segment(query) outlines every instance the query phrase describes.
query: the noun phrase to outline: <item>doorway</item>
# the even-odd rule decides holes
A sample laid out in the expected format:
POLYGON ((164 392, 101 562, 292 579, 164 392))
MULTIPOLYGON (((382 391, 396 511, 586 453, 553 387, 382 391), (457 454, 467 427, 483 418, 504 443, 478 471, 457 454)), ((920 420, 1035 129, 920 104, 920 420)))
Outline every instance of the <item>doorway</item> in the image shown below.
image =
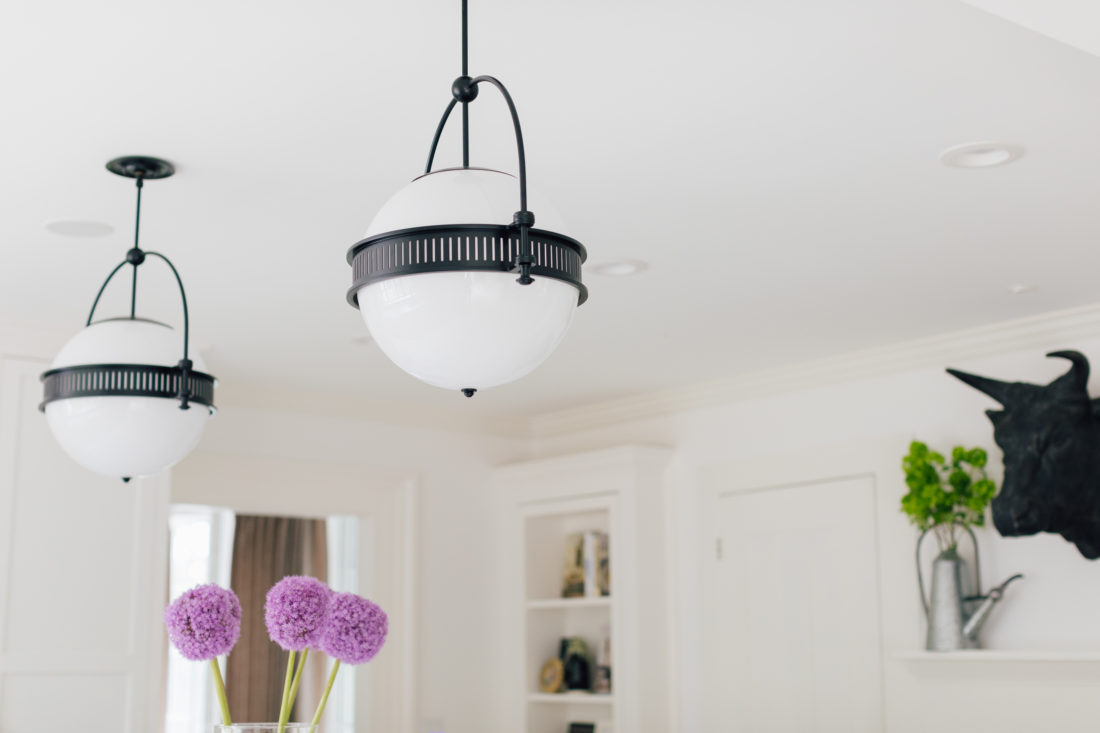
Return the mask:
MULTIPOLYGON (((240 595, 246 617, 244 627, 262 625, 263 595, 271 584, 287 573, 316 576, 337 592, 360 592, 360 534, 367 531, 369 544, 369 520, 354 516, 332 516, 320 518, 238 514, 228 508, 202 505, 174 504, 169 509, 169 598, 175 598, 189 588, 209 582, 232 588, 240 595)), ((265 629, 253 627, 251 635, 242 628, 242 638, 233 651, 232 664, 222 658, 223 674, 230 692, 230 706, 251 709, 251 713, 234 712, 234 718, 273 720, 282 691, 284 654, 267 638, 265 629), (232 688, 242 686, 241 671, 251 683, 242 693, 232 688), (255 713, 267 706, 271 713, 255 713), (266 669, 276 662, 278 670, 266 669)), ((196 730, 209 730, 213 722, 220 721, 207 666, 190 662, 170 649, 167 659, 165 733, 189 733, 196 730)), ((355 730, 356 669, 348 665, 337 679, 320 729, 321 733, 350 733, 355 730)), ((304 685, 300 700, 319 698, 327 661, 316 656, 303 679, 317 689, 304 685)))
POLYGON ((706 601, 711 644, 706 663, 704 706, 708 730, 726 733, 872 733, 883 729, 882 674, 874 482, 869 475, 722 494, 717 503, 714 563, 706 601))

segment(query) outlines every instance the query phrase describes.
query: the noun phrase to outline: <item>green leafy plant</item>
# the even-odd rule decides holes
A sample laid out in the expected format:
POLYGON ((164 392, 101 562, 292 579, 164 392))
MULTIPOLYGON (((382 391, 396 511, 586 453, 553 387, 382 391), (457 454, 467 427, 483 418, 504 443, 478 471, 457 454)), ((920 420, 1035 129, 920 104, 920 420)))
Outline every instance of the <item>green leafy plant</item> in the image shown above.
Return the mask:
POLYGON ((957 545, 959 532, 970 526, 983 526, 985 522, 985 511, 996 491, 996 485, 986 474, 987 452, 980 448, 965 449, 962 445, 953 447, 949 461, 941 454, 930 449, 925 443, 913 440, 902 462, 909 491, 901 498, 901 509, 920 530, 933 530, 941 551, 954 549, 957 545))

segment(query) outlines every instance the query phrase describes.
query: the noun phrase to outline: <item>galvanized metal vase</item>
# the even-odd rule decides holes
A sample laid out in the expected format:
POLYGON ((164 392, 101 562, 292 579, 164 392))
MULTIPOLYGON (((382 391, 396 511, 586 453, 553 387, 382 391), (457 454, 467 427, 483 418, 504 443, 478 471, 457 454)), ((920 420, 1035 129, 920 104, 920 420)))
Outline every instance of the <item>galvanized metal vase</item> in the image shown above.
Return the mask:
POLYGON ((964 600, 963 579, 967 564, 959 555, 956 548, 948 548, 940 553, 933 562, 931 578, 931 595, 927 610, 928 626, 926 640, 926 649, 936 651, 949 651, 979 647, 976 638, 969 638, 963 631, 965 612, 963 606, 964 600))
POLYGON ((978 593, 981 586, 980 563, 976 538, 970 527, 965 526, 966 533, 970 538, 974 551, 973 585, 969 585, 970 579, 966 562, 959 554, 956 546, 950 547, 940 552, 932 563, 930 598, 926 599, 925 583, 920 560, 921 543, 932 529, 925 530, 918 540, 916 553, 917 569, 921 598, 927 622, 926 649, 932 651, 950 651, 975 648, 979 646, 976 638, 971 638, 962 632, 969 608, 964 607, 964 600, 978 593))
POLYGON ((932 651, 950 651, 981 648, 978 633, 996 604, 1000 601, 1007 586, 1023 576, 1017 573, 984 595, 980 594, 981 584, 978 548, 973 531, 967 525, 965 529, 974 546, 974 584, 970 586, 965 560, 960 557, 956 545, 941 551, 933 562, 931 578, 931 598, 926 601, 924 581, 920 560, 921 543, 930 530, 923 532, 917 544, 916 559, 921 598, 927 622, 926 649, 932 651))

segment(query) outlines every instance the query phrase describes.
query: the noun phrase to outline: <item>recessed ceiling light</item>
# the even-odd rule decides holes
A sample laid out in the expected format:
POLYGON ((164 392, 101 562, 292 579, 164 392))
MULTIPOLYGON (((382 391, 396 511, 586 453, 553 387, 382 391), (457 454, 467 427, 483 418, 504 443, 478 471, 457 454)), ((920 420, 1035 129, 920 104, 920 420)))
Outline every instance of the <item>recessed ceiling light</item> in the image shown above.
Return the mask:
POLYGON ((600 275, 616 277, 627 276, 637 274, 647 269, 648 267, 647 263, 639 260, 620 260, 618 261, 611 261, 596 265, 592 268, 595 273, 600 275))
POLYGON ((1011 285, 1009 289, 1012 294, 1016 295, 1020 295, 1036 291, 1038 286, 1027 284, 1017 283, 1012 285, 1011 285))
POLYGON ((943 164, 953 167, 973 169, 994 167, 1007 164, 1020 158, 1024 153, 1024 148, 1017 144, 997 142, 976 142, 955 146, 947 149, 940 154, 940 160, 943 164))
POLYGON ((52 233, 63 236, 84 238, 89 237, 99 237, 106 236, 114 232, 114 227, 104 222, 77 220, 60 220, 47 223, 45 228, 52 233))

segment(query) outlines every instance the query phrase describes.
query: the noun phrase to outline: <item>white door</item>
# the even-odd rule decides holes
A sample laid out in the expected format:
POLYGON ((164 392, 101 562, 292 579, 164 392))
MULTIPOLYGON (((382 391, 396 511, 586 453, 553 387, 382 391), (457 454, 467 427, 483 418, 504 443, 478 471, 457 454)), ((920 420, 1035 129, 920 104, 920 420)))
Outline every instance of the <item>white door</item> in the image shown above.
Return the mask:
POLYGON ((872 733, 883 729, 874 489, 871 477, 860 477, 727 495, 720 498, 717 519, 719 534, 707 597, 708 624, 704 705, 709 732, 720 733, 872 733))
POLYGON ((166 475, 127 483, 90 474, 65 456, 53 440, 37 405, 41 398, 41 363, 9 359, 0 361, 0 733, 151 733, 163 728, 161 661, 164 632, 160 621, 165 591, 168 481, 166 475))

